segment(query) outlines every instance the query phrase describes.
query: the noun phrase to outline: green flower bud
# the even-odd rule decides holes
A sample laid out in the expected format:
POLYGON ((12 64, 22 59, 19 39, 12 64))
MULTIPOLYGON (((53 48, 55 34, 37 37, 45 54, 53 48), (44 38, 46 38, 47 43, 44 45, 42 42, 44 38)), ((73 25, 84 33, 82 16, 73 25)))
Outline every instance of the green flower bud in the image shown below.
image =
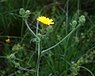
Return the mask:
POLYGON ((31 13, 29 10, 26 10, 25 14, 27 18, 28 18, 31 13))
POLYGON ((79 18, 79 23, 85 23, 86 20, 84 15, 81 15, 79 18))
POLYGON ((47 32, 51 33, 53 31, 53 27, 52 26, 48 26, 46 29, 47 32))
POLYGON ((19 13, 21 16, 25 15, 25 11, 22 7, 19 12, 19 13))
POLYGON ((14 53, 9 55, 8 54, 7 59, 14 59, 15 58, 15 54, 14 53))
POLYGON ((19 44, 17 44, 13 46, 12 50, 15 51, 23 50, 25 48, 19 44))
POLYGON ((75 20, 73 20, 72 25, 76 26, 77 25, 77 21, 75 20))
POLYGON ((24 10, 22 7, 19 12, 19 13, 23 19, 24 18, 27 19, 31 13, 29 10, 24 10))
POLYGON ((27 9, 25 13, 29 15, 32 13, 28 10, 27 9))
POLYGON ((75 20, 73 20, 72 24, 72 28, 75 28, 77 24, 77 21, 75 20))

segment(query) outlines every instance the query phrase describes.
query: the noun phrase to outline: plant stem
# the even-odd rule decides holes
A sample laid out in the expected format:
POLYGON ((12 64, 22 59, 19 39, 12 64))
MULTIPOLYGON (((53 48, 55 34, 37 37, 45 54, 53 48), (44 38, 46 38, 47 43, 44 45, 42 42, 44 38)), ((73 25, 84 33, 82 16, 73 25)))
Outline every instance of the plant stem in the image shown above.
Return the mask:
POLYGON ((39 40, 40 40, 38 36, 32 31, 27 22, 27 20, 24 20, 27 27, 32 34, 39 40))
POLYGON ((89 69, 83 66, 79 66, 82 68, 86 70, 93 76, 95 76, 89 69))
MULTIPOLYGON (((40 52, 41 48, 40 43, 40 37, 39 39, 36 43, 38 53, 37 66, 37 76, 39 76, 40 68, 40 52)), ((36 35, 38 35, 39 31, 38 32, 39 29, 39 25, 38 27, 39 22, 37 22, 36 29, 36 35)))
POLYGON ((80 24, 75 28, 67 35, 61 40, 59 42, 47 49, 42 51, 41 54, 42 54, 54 48, 64 41, 64 40, 72 34, 75 30, 79 28, 81 24, 80 24))
POLYGON ((37 76, 39 76, 40 66, 40 39, 38 42, 38 54, 37 65, 37 76))
POLYGON ((38 26, 38 21, 37 24, 36 28, 37 26, 36 30, 36 34, 32 31, 27 22, 27 20, 24 20, 26 25, 29 30, 37 39, 36 43, 37 45, 36 44, 37 48, 36 46, 38 54, 37 65, 37 76, 39 76, 40 66, 40 38, 38 36, 38 31, 39 27, 38 26))
POLYGON ((66 34, 68 33, 67 29, 68 31, 68 10, 69 4, 69 0, 67 0, 66 5, 66 34))

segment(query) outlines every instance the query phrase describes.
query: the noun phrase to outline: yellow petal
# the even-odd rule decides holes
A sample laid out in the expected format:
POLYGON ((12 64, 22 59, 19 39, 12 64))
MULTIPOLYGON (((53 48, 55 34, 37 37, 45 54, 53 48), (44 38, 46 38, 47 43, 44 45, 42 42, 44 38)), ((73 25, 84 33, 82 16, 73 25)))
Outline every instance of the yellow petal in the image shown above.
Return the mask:
POLYGON ((38 21, 42 23, 47 25, 54 24, 54 23, 53 19, 46 18, 45 16, 41 16, 37 18, 37 22, 38 21))

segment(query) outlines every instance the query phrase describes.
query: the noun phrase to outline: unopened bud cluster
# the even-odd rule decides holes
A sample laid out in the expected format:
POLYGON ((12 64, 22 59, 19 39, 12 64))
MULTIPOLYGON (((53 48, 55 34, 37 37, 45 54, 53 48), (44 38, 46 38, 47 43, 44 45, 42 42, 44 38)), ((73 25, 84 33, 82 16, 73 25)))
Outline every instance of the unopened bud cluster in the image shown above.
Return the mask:
POLYGON ((27 19, 31 13, 29 10, 24 10, 22 7, 19 12, 19 13, 21 16, 22 17, 25 19, 27 19))

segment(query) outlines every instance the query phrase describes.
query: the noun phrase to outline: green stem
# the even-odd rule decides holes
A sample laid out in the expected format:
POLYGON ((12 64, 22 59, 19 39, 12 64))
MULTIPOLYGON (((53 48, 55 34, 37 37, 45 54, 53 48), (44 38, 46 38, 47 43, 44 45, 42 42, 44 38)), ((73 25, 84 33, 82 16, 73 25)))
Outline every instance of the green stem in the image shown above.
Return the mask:
POLYGON ((27 22, 27 20, 24 20, 27 27, 32 34, 39 40, 40 40, 38 36, 32 31, 27 22))
POLYGON ((66 7, 66 34, 68 33, 67 29, 68 31, 68 10, 69 4, 69 0, 67 0, 66 7))
POLYGON ((32 34, 37 38, 37 43, 36 41, 38 54, 37 65, 37 76, 39 76, 40 66, 40 38, 38 36, 38 32, 39 26, 38 28, 38 24, 37 22, 36 34, 32 31, 27 22, 27 20, 24 20, 27 27, 32 34))
MULTIPOLYGON (((41 48, 40 43, 40 37, 39 39, 36 43, 38 53, 37 66, 37 76, 39 76, 40 68, 40 52, 41 48)), ((38 33, 39 28, 38 24, 40 23, 38 22, 37 21, 36 30, 36 35, 38 35, 39 31, 38 33)))
POLYGON ((86 70, 93 76, 95 76, 89 69, 83 66, 79 66, 82 68, 86 70))
POLYGON ((38 54, 37 65, 37 76, 39 76, 40 66, 40 41, 38 41, 38 54))
POLYGON ((81 24, 80 24, 67 35, 61 40, 59 42, 47 49, 42 51, 41 54, 42 54, 54 48, 64 41, 64 40, 72 34, 75 30, 79 28, 81 24))

